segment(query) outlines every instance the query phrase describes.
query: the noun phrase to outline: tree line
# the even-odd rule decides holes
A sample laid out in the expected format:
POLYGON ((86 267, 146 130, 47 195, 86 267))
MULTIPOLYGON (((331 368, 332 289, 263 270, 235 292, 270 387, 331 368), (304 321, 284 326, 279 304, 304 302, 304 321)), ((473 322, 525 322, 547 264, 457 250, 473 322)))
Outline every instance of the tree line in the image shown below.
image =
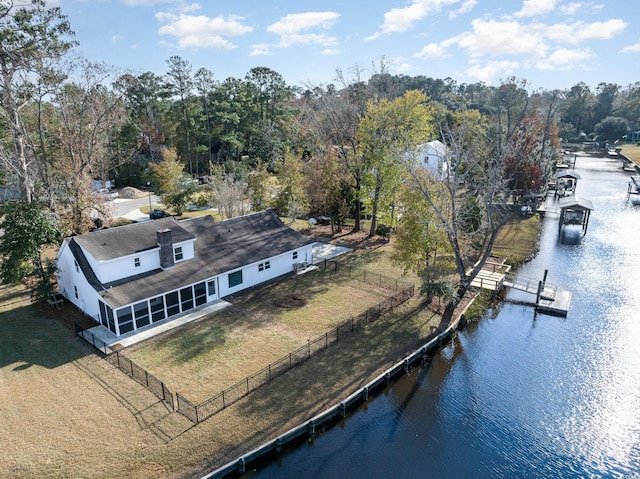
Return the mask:
POLYGON ((337 70, 334 84, 289 86, 278 72, 265 67, 253 67, 244 77, 219 80, 206 68, 196 69, 179 55, 168 58, 166 72, 123 73, 76 55, 72 28, 59 7, 48 8, 43 0, 0 1, 0 183, 19 191, 20 201, 6 207, 0 272, 4 281, 16 282, 36 271, 41 279, 50 268, 41 258, 41 245, 58 241, 64 235, 85 233, 95 226, 96 215, 107 223, 111 212, 92 192, 92 182, 112 180, 119 186, 151 186, 178 215, 193 201, 217 207, 225 218, 270 207, 288 217, 326 216, 338 230, 351 218, 354 232, 362 230, 361 218, 370 217, 369 234, 384 234, 396 227, 396 260, 422 276, 424 293, 456 297, 469 286, 478 269, 468 272, 471 259, 487 259, 498 231, 514 212, 514 199, 540 192, 553 172, 561 140, 614 142, 640 127, 640 82, 625 87, 602 82, 593 91, 582 82, 567 90, 529 91, 526 80, 511 77, 494 86, 421 76, 392 75, 384 58, 372 63, 373 74, 365 81, 358 66, 348 73, 337 70), (437 139, 448 147, 446 171, 434 172, 421 168, 420 146, 437 139), (38 224, 25 241, 8 241, 10 235, 38 224), (456 280, 442 280, 446 268, 455 273, 456 280), (8 217, 29 219, 13 226, 8 217))

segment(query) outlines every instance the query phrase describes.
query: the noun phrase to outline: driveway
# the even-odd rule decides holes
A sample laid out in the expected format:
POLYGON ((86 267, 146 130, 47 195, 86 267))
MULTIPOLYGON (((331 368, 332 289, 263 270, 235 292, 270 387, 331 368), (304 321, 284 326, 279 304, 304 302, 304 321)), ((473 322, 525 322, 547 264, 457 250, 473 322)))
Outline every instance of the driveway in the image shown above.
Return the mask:
POLYGON ((115 212, 114 217, 126 218, 137 222, 149 220, 149 216, 140 210, 141 207, 149 207, 150 204, 155 205, 159 205, 159 197, 152 195, 143 198, 133 199, 118 198, 113 201, 115 208, 115 212))

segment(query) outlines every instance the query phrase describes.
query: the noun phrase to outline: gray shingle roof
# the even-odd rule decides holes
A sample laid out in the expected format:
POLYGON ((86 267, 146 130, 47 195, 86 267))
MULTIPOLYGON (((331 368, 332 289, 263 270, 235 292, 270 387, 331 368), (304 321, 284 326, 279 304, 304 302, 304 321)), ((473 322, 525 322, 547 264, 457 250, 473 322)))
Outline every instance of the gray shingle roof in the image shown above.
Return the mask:
MULTIPOLYGON (((180 221, 170 226, 175 243, 174 231, 176 227, 191 237, 195 237, 195 258, 177 263, 173 268, 166 270, 159 269, 112 283, 101 285, 91 284, 112 307, 116 308, 183 287, 256 262, 312 244, 314 240, 286 226, 272 210, 217 222, 210 216, 206 216, 180 221)), ((119 244, 125 238, 130 238, 138 244, 145 244, 141 239, 136 240, 133 231, 145 236, 151 236, 155 243, 155 230, 167 225, 161 224, 161 219, 112 229, 113 234, 111 239, 115 249, 124 250, 119 244), (136 227, 150 224, 156 225, 153 229, 136 227), (117 235, 117 229, 128 228, 122 235, 117 235)), ((78 262, 83 269, 88 268, 87 260, 78 262)), ((74 237, 74 242, 96 233, 74 237)), ((77 247, 71 250, 75 255, 83 253, 77 247)), ((86 276, 95 278, 95 274, 85 272, 86 276)))
POLYGON ((163 218, 161 219, 95 231, 91 233, 74 237, 75 241, 99 261, 105 261, 137 253, 158 247, 156 233, 158 231, 167 228, 171 229, 173 242, 178 243, 195 237, 179 225, 179 222, 172 218, 163 218))

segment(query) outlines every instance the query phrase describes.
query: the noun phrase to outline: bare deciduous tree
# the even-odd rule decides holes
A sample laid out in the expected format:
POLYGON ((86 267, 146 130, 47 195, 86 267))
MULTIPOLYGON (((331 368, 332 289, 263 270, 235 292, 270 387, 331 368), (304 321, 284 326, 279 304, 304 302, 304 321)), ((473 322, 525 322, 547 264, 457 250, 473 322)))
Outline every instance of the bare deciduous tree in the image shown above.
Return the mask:
POLYGON ((44 0, 27 0, 16 2, 1 2, 0 8, 0 112, 2 123, 7 129, 7 137, 12 140, 12 145, 0 150, 0 160, 9 171, 16 177, 22 197, 26 202, 31 202, 37 177, 38 159, 35 151, 30 147, 29 134, 21 112, 32 101, 33 85, 38 82, 39 71, 37 67, 48 60, 62 58, 75 43, 64 39, 73 34, 69 24, 59 7, 47 8, 44 0))

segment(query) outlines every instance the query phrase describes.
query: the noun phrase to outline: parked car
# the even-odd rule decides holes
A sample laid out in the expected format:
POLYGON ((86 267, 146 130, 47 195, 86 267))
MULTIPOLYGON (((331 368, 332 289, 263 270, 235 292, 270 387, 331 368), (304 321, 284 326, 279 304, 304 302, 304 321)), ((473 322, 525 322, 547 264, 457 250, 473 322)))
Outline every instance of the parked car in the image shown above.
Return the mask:
POLYGON ((149 216, 152 220, 158 219, 171 216, 171 215, 164 211, 165 210, 158 209, 154 209, 150 211, 149 216))

